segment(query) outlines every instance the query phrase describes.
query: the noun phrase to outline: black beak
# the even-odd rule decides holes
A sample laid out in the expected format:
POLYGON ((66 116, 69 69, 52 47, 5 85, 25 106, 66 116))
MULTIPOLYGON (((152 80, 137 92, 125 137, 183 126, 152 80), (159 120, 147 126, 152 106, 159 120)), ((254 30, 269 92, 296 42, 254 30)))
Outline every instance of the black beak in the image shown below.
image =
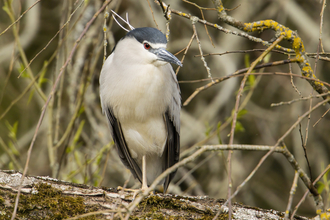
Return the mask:
POLYGON ((164 61, 166 62, 175 64, 182 67, 182 64, 179 59, 178 59, 171 53, 166 50, 167 49, 161 48, 157 48, 159 49, 154 49, 153 53, 157 55, 159 59, 159 60, 164 61))

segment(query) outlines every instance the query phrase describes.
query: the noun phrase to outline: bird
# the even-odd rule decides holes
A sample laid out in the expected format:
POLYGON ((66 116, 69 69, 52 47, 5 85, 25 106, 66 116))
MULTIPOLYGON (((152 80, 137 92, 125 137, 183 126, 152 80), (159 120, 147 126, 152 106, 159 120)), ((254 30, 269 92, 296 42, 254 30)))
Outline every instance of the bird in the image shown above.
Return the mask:
MULTIPOLYGON (((145 191, 161 173, 178 162, 180 155, 180 124, 181 94, 176 75, 170 63, 181 66, 180 60, 166 50, 167 42, 166 36, 158 29, 150 27, 142 27, 131 30, 123 37, 117 43, 109 56, 105 61, 101 70, 99 81, 100 85, 100 98, 102 111, 106 116, 114 143, 121 161, 142 184, 141 189, 145 191)), ((163 188, 165 193, 176 172, 176 170, 163 179, 163 188)))

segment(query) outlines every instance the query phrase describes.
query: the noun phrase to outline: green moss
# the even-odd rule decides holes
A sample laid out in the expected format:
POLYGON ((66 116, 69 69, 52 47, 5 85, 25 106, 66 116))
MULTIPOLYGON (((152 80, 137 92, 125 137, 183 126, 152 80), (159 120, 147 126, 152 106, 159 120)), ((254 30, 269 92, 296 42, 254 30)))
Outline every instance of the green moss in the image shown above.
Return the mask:
MULTIPOLYGON (((209 220, 213 219, 215 215, 212 210, 207 210, 203 211, 193 206, 186 203, 185 200, 188 200, 194 203, 195 199, 185 198, 178 196, 174 198, 172 197, 165 197, 165 198, 157 196, 150 196, 141 202, 139 206, 139 210, 144 214, 138 219, 156 219, 160 220, 167 219, 173 220, 182 218, 177 216, 172 216, 168 218, 164 217, 162 210, 166 209, 170 210, 179 211, 185 211, 185 213, 189 212, 192 215, 196 216, 201 216, 200 219, 205 220, 209 220)), ((218 216, 217 220, 218 219, 228 219, 228 213, 223 213, 218 216)))
MULTIPOLYGON (((17 218, 20 219, 64 219, 90 212, 95 211, 100 207, 94 206, 87 207, 84 203, 84 199, 78 196, 74 197, 65 195, 61 190, 54 188, 47 184, 40 184, 33 186, 33 194, 21 194, 18 207, 17 218)), ((211 210, 201 210, 194 206, 193 204, 187 203, 187 200, 194 203, 197 199, 177 196, 174 197, 170 196, 165 197, 161 196, 150 196, 141 202, 137 210, 134 210, 139 217, 131 216, 130 219, 154 219, 159 220, 168 219, 172 220, 181 219, 188 219, 192 216, 205 220, 213 219, 215 213, 211 210), (181 209, 184 216, 172 216, 164 215, 164 211, 172 210, 180 213, 181 209)), ((6 192, 2 195, 0 195, 0 220, 5 219, 10 219, 16 197, 16 193, 10 192, 6 192)), ((99 215, 97 216, 91 216, 78 219, 100 219, 105 216, 99 215)), ((221 213, 217 219, 228 219, 227 213, 221 213)), ((118 215, 115 219, 119 219, 118 215)))
MULTIPOLYGON (((84 203, 84 199, 78 196, 74 197, 64 195, 61 190, 56 189, 47 184, 38 184, 33 187, 36 193, 26 194, 28 195, 21 194, 18 207, 17 214, 17 218, 28 219, 63 219, 83 214, 92 211, 97 210, 95 208, 86 207, 84 203)), ((6 214, 12 213, 13 206, 10 207, 3 205, 5 198, 2 203, 0 198, 0 209, 4 208, 6 214)), ((16 194, 12 194, 7 196, 9 200, 14 201, 16 197, 16 194)), ((96 216, 90 216, 80 219, 96 219, 96 216)), ((8 214, 7 216, 0 216, 0 219, 10 219, 8 214)))

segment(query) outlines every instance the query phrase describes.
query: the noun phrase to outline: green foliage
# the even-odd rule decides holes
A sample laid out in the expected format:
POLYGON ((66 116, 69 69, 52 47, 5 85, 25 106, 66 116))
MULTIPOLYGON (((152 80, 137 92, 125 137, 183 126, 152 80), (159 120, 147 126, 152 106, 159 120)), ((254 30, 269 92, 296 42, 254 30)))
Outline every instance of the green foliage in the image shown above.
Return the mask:
POLYGON ((213 129, 212 125, 211 127, 209 123, 210 122, 206 122, 204 123, 206 128, 205 133, 206 137, 209 137, 210 134, 213 129))
MULTIPOLYGON (((38 86, 41 87, 43 83, 47 82, 48 80, 49 79, 45 78, 45 75, 47 71, 47 68, 42 68, 38 81, 38 86)), ((44 66, 47 66, 48 65, 48 61, 44 61, 44 66)))
POLYGON ((263 61, 264 63, 268 63, 269 62, 272 55, 273 54, 269 53, 264 57, 263 61))
POLYGON ((96 157, 95 162, 98 166, 99 165, 101 164, 101 161, 106 151, 107 152, 109 149, 110 151, 110 146, 114 145, 113 144, 113 143, 114 142, 110 143, 104 146, 103 147, 99 152, 96 157))
POLYGON ((13 125, 9 125, 11 124, 7 121, 5 123, 9 131, 8 135, 11 139, 16 140, 17 136, 18 121, 16 121, 13 125))
POLYGON ((10 12, 11 14, 10 9, 12 6, 12 1, 14 0, 5 0, 4 2, 4 6, 2 8, 9 16, 10 12))
POLYGON ((253 87, 255 83, 255 75, 250 75, 248 76, 248 80, 247 84, 251 87, 253 87))
MULTIPOLYGON (((236 132, 245 132, 245 129, 243 125, 239 120, 240 119, 242 119, 244 115, 248 113, 249 112, 245 109, 243 109, 239 111, 238 110, 237 117, 235 131, 236 132)), ((234 113, 234 110, 232 110, 232 117, 234 113)))
POLYGON ((15 170, 15 167, 13 162, 11 160, 8 165, 8 169, 11 170, 15 170))
MULTIPOLYGON (((327 204, 324 205, 326 206, 324 207, 329 208, 330 204, 330 180, 328 176, 329 176, 330 169, 323 175, 322 180, 317 183, 317 189, 319 194, 323 193, 326 198, 327 204)), ((324 164, 321 165, 322 169, 323 171, 324 169, 324 164)))
POLYGON ((81 133, 83 129, 85 122, 85 120, 82 120, 79 125, 78 129, 76 131, 75 135, 73 139, 73 145, 76 145, 78 142, 80 138, 81 133))
POLYGON ((248 113, 249 112, 245 109, 243 109, 239 111, 237 115, 237 119, 241 119, 244 115, 248 113))
POLYGON ((73 140, 71 144, 66 150, 66 152, 67 154, 75 150, 75 149, 80 147, 81 145, 80 143, 79 145, 80 136, 84 126, 85 122, 85 120, 82 120, 79 125, 74 136, 73 140))
POLYGON ((13 154, 18 156, 20 154, 16 147, 15 148, 15 144, 17 141, 17 133, 18 125, 18 121, 16 121, 12 126, 7 120, 5 123, 9 131, 8 133, 8 137, 10 138, 8 145, 10 149, 13 154))
POLYGON ((26 78, 30 78, 30 77, 26 70, 25 71, 25 67, 23 63, 19 62, 19 66, 18 71, 21 75, 21 77, 26 78))
POLYGON ((244 127, 240 121, 237 121, 236 123, 235 132, 245 132, 245 128, 244 127))
POLYGON ((245 109, 243 109, 239 111, 237 115, 237 119, 236 123, 235 132, 245 132, 245 129, 243 125, 239 120, 239 119, 243 118, 243 117, 248 111, 245 109))
POLYGON ((82 105, 79 110, 78 112, 78 116, 76 117, 79 117, 85 110, 85 109, 84 105, 82 105))
POLYGON ((222 140, 220 134, 220 130, 221 124, 220 120, 217 125, 217 131, 218 143, 221 144, 222 144, 222 140))

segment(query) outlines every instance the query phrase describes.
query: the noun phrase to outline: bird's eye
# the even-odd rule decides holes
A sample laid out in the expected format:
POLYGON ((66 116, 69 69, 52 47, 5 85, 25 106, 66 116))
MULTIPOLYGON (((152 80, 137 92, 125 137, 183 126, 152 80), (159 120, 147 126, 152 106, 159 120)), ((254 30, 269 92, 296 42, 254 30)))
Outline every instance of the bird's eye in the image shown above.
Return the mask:
POLYGON ((151 47, 148 43, 145 43, 143 44, 145 49, 149 50, 151 47))

